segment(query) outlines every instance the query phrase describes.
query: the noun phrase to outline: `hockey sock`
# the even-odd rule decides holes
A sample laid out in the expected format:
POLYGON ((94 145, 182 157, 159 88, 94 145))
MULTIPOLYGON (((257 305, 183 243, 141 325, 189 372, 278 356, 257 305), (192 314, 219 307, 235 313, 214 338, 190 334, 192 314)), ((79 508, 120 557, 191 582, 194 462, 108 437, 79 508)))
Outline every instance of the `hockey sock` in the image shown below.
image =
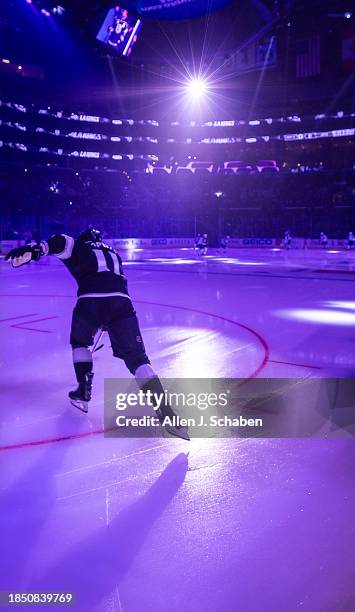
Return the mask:
POLYGON ((154 378, 158 378, 157 374, 154 371, 151 365, 149 364, 142 364, 135 370, 134 375, 139 386, 141 387, 144 382, 150 379, 154 378))
MULTIPOLYGON (((164 390, 160 380, 150 364, 144 364, 139 366, 135 372, 135 377, 137 382, 139 386, 144 392, 151 391, 152 393, 159 396, 164 395, 164 390)), ((157 411, 158 416, 160 417, 170 416, 170 417, 174 416, 174 413, 169 405, 163 401, 159 408, 159 411, 157 411)), ((154 395, 153 396, 154 407, 158 405, 158 403, 154 401, 154 395)))
POLYGON ((73 362, 76 376, 78 383, 82 382, 85 378, 85 374, 92 372, 93 366, 92 352, 86 347, 73 348, 73 362))

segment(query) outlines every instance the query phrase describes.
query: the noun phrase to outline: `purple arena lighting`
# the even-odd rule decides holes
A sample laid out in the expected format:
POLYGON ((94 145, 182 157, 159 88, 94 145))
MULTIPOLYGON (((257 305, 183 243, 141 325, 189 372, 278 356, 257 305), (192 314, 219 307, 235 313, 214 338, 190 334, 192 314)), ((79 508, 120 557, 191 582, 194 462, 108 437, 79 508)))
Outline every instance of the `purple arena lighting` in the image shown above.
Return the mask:
POLYGON ((0 606, 73 606, 72 612, 355 612, 355 483, 353 475, 355 459, 355 116, 353 78, 355 67, 355 11, 350 2, 307 2, 247 0, 77 0, 0 0, 0 193, 0 360, 7 380, 1 385, 0 452, 0 606))

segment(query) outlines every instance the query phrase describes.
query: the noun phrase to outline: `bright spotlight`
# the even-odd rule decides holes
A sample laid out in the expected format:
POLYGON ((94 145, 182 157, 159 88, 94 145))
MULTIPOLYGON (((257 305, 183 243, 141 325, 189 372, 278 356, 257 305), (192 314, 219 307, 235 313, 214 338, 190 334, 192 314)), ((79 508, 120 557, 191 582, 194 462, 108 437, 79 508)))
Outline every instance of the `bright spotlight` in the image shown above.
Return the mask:
POLYGON ((187 89, 190 96, 195 99, 198 99, 204 96, 208 88, 207 82, 202 79, 198 78, 195 78, 190 80, 187 84, 187 89))

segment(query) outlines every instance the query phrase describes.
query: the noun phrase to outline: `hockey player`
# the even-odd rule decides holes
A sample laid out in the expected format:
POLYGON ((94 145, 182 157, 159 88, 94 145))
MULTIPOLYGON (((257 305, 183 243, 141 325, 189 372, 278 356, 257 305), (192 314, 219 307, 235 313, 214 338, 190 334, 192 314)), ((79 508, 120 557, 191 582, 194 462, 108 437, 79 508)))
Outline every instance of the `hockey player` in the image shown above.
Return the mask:
MULTIPOLYGON (((93 344, 96 333, 102 328, 108 331, 114 356, 123 359, 128 369, 135 377, 140 388, 145 392, 160 394, 164 392, 161 382, 152 367, 146 353, 137 318, 127 287, 127 281, 124 275, 120 256, 113 248, 103 243, 100 232, 90 227, 76 239, 66 235, 54 235, 48 240, 16 248, 9 252, 4 259, 12 261, 15 267, 34 261, 38 261, 42 256, 55 255, 63 262, 78 284, 78 299, 73 312, 70 339, 72 350, 74 368, 78 384, 77 389, 68 393, 72 404, 84 412, 88 412, 88 404, 91 399, 93 375, 93 362, 92 353, 89 349, 93 344)), ((172 435, 189 440, 187 427, 166 423, 176 415, 169 405, 164 405, 155 411, 160 423, 164 423, 165 430, 172 435)))
POLYGON ((207 255, 208 247, 208 236, 205 232, 205 234, 203 234, 203 255, 207 255))
POLYGON ((355 242, 355 237, 352 231, 350 231, 348 235, 348 237, 347 248, 350 249, 354 248, 355 242))
POLYGON ((194 246, 195 250, 199 251, 199 246, 201 239, 202 238, 200 233, 198 233, 195 238, 195 244, 194 246))
POLYGON ((199 236, 196 242, 196 247, 198 252, 198 256, 205 255, 207 254, 208 244, 208 235, 206 234, 202 234, 204 235, 199 235, 199 236))
POLYGON ((220 247, 221 251, 225 253, 227 249, 228 245, 230 241, 230 236, 228 235, 223 237, 222 237, 220 241, 220 247))
POLYGON ((320 235, 320 245, 325 248, 328 246, 328 239, 327 235, 323 232, 321 232, 320 235))
POLYGON ((288 230, 286 231, 285 232, 284 237, 283 244, 286 249, 290 249, 291 248, 292 240, 292 236, 290 231, 288 230))

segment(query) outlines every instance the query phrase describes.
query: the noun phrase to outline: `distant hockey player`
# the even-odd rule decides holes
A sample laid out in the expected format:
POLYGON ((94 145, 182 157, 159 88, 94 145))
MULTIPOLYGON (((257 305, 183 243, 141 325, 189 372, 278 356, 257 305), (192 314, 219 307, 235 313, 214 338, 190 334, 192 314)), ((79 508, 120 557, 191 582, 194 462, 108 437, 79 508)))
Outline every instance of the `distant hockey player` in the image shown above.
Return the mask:
POLYGON ((205 232, 205 234, 203 234, 203 255, 207 255, 208 247, 208 236, 205 232))
POLYGON ((350 231, 348 235, 348 237, 347 248, 350 249, 354 248, 355 244, 355 236, 354 236, 352 231, 350 231))
POLYGON ((286 249, 290 249, 292 244, 292 236, 290 231, 288 230, 286 230, 284 236, 283 245, 286 249))
POLYGON ((225 253, 227 249, 228 245, 230 241, 230 236, 228 235, 223 237, 222 237, 220 241, 220 247, 221 251, 225 253))
POLYGON ((200 256, 202 255, 203 247, 203 238, 202 234, 198 234, 196 237, 195 248, 197 252, 197 255, 200 256))
POLYGON ((201 240, 201 235, 202 234, 198 233, 195 238, 195 242, 194 247, 197 252, 199 248, 199 244, 201 240))
MULTIPOLYGON (((66 235, 55 235, 47 240, 13 249, 6 255, 5 260, 12 260, 14 267, 38 260, 43 256, 55 255, 63 262, 78 284, 78 299, 73 312, 70 339, 72 350, 74 368, 78 384, 77 389, 68 393, 72 404, 84 412, 88 412, 88 404, 91 399, 93 375, 93 362, 92 351, 88 348, 93 346, 95 336, 100 329, 106 329, 109 335, 114 356, 123 359, 128 369, 135 377, 139 386, 143 391, 158 394, 164 393, 162 385, 151 365, 145 349, 136 314, 129 294, 120 256, 113 248, 103 243, 100 232, 90 227, 75 239, 66 235)), ((165 404, 155 411, 160 423, 164 423, 164 428, 170 434, 188 440, 187 427, 177 426, 169 420, 176 415, 169 405, 165 404)))
POLYGON ((199 235, 199 237, 196 243, 197 253, 198 251, 198 256, 205 255, 207 254, 208 246, 208 235, 206 234, 202 234, 204 235, 199 235))
POLYGON ((328 246, 328 239, 327 235, 323 232, 321 232, 320 235, 320 245, 325 248, 328 246))

